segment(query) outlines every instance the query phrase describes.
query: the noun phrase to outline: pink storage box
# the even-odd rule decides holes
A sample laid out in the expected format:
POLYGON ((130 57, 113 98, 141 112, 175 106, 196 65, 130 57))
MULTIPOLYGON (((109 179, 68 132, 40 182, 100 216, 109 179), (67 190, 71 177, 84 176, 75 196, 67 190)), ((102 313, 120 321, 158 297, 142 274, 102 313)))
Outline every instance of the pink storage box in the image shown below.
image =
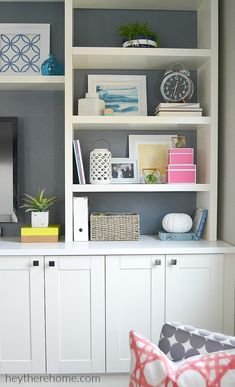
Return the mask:
POLYGON ((166 179, 168 184, 185 183, 191 183, 195 184, 196 182, 196 167, 195 163, 190 165, 186 164, 187 165, 168 165, 168 167, 166 179))
POLYGON ((192 148, 170 148, 168 151, 168 164, 194 164, 194 149, 192 148))

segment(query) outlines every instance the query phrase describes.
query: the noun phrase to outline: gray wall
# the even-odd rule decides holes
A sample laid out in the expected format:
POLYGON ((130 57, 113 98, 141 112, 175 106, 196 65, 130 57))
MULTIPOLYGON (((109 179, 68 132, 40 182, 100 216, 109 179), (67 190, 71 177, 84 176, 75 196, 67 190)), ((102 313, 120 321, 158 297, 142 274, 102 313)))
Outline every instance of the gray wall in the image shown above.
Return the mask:
POLYGON ((235 142, 235 121, 234 106, 235 100, 234 96, 235 84, 235 76, 234 72, 235 64, 235 4, 234 0, 220 1, 220 94, 220 113, 219 115, 220 119, 219 126, 220 130, 219 145, 219 197, 219 211, 218 234, 219 238, 235 245, 235 233, 234 229, 235 209, 235 154, 234 150, 235 142))
MULTIPOLYGON (((58 196, 60 201, 51 212, 51 221, 64 225, 64 109, 63 92, 0 92, 0 116, 17 116, 19 120, 19 163, 20 197, 24 192, 35 193, 39 187, 46 187, 48 194, 58 196)), ((133 11, 83 10, 75 13, 75 22, 74 44, 84 46, 121 46, 121 38, 116 35, 116 28, 120 24, 137 20, 144 21, 148 20, 153 29, 160 34, 162 47, 196 47, 196 12, 171 12, 133 11)), ((156 233, 160 226, 161 218, 165 213, 174 211, 185 212, 192 215, 196 202, 194 193, 154 193, 150 194, 134 193, 130 194, 123 193, 119 194, 89 194, 90 204, 90 210, 134 211, 141 214, 141 233, 146 234, 156 233)), ((56 54, 59 60, 63 61, 64 49, 63 43, 64 37, 63 3, 0 3, 0 22, 42 22, 51 24, 51 51, 56 54)), ((152 115, 156 106, 161 100, 159 87, 165 68, 160 71, 83 71, 75 73, 75 87, 74 112, 77 113, 76 107, 78 98, 83 97, 87 87, 87 73, 140 74, 147 74, 148 104, 148 114, 152 115)), ((82 131, 79 135, 84 156, 84 162, 87 178, 89 166, 89 151, 94 140, 103 137, 108 138, 112 146, 113 156, 118 157, 128 156, 128 148, 127 144, 128 132, 113 132, 82 131)), ((20 210, 20 225, 3 225, 5 235, 12 235, 19 234, 21 224, 30 220, 20 210)), ((196 146, 196 134, 192 132, 185 132, 188 146, 196 146)), ((196 79, 195 72, 192 77, 196 79)), ((131 134, 140 133, 132 131, 131 134)))
MULTIPOLYGON (((57 195, 59 199, 58 203, 50 212, 51 222, 64 225, 64 96, 62 92, 0 91, 0 115, 18 117, 18 159, 19 191, 20 199, 25 192, 32 194, 37 194, 39 187, 46 187, 46 192, 50 195, 57 195)), ((4 3, 0 2, 0 23, 50 23, 51 39, 51 50, 61 62, 64 62, 64 15, 62 3, 4 3)), ((29 223, 29 215, 25 215, 21 209, 19 213, 20 224, 0 224, 2 226, 4 235, 20 235, 20 225, 29 223)))

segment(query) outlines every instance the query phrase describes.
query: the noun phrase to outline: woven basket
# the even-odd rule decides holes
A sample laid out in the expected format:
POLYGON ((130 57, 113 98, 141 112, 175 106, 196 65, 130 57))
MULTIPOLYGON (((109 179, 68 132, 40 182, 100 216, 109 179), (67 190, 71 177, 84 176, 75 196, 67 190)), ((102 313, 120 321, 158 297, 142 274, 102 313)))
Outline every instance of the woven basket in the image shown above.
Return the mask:
POLYGON ((90 239, 93 241, 131 241, 139 239, 139 214, 123 213, 91 213, 90 218, 90 239))

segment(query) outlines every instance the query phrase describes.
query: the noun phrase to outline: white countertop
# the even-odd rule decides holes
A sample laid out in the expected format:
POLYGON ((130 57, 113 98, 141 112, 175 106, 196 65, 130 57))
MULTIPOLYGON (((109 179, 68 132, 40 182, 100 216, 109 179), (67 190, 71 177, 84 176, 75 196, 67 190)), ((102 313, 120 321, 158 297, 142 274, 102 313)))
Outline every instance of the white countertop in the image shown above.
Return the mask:
POLYGON ((152 255, 157 254, 214 254, 218 253, 229 254, 235 254, 235 246, 229 244, 222 241, 210 242, 205 240, 195 241, 160 241, 157 236, 144 235, 146 236, 141 236, 139 241, 111 242, 75 242, 67 243, 63 242, 55 243, 21 243, 19 238, 0 238, 0 256, 19 255, 19 256, 28 255, 108 255, 141 255, 148 254, 152 255))

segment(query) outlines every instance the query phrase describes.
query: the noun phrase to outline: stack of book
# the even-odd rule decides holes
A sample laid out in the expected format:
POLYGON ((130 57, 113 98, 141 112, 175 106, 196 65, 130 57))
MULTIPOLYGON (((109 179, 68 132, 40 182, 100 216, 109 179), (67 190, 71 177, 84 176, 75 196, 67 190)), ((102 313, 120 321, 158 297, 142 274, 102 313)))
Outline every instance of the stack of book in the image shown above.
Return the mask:
POLYGON ((202 108, 200 107, 200 103, 160 103, 156 108, 155 115, 160 116, 202 116, 202 108))
POLYGON ((59 225, 51 225, 45 228, 40 228, 36 227, 26 226, 21 227, 21 242, 26 243, 54 243, 58 242, 59 239, 60 227, 59 225))

